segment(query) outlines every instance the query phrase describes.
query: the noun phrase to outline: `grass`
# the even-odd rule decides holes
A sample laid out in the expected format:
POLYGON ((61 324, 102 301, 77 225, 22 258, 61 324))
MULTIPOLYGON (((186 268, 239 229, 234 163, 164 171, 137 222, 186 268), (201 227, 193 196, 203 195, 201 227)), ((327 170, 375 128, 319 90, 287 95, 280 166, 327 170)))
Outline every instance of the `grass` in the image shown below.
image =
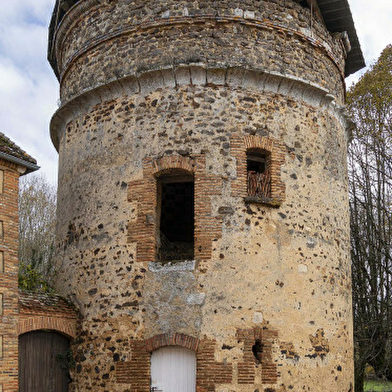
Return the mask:
POLYGON ((392 382, 376 381, 365 381, 364 386, 364 391, 367 392, 392 392, 392 382))

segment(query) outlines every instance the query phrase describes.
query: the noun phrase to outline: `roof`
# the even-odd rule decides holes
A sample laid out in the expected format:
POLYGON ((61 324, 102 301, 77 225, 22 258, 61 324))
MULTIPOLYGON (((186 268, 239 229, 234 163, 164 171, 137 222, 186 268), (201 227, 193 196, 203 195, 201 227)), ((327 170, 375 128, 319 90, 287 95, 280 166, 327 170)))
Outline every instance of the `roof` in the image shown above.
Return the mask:
MULTIPOLYGON (((358 39, 349 5, 348 0, 315 0, 320 10, 325 23, 328 30, 333 33, 347 31, 351 45, 351 50, 348 54, 346 62, 345 73, 346 77, 364 67, 365 63, 358 39)), ((58 76, 57 61, 54 52, 54 35, 64 16, 70 7, 83 0, 56 0, 55 6, 50 23, 49 34, 48 59, 56 75, 58 76)))
POLYGON ((28 292, 19 291, 19 303, 20 313, 26 315, 26 314, 43 315, 50 315, 67 318, 78 318, 78 313, 74 305, 62 297, 56 294, 28 292))
POLYGON ((365 66, 365 62, 355 28, 349 5, 348 0, 317 0, 318 6, 320 10, 327 28, 331 33, 347 31, 351 45, 351 50, 348 54, 346 62, 345 75, 347 76, 361 69, 365 66))
POLYGON ((39 169, 39 166, 37 166, 37 161, 18 146, 15 143, 2 133, 0 131, 0 157, 1 159, 15 163, 24 167, 28 170, 26 173, 34 171, 39 169))

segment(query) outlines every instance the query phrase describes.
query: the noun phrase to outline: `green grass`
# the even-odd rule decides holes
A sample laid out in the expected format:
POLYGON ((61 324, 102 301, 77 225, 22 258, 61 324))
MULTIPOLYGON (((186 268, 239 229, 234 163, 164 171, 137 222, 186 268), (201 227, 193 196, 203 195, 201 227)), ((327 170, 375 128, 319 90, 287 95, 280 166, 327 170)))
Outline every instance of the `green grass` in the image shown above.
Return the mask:
POLYGON ((392 392, 392 382, 374 381, 365 381, 364 386, 364 391, 367 392, 392 392))

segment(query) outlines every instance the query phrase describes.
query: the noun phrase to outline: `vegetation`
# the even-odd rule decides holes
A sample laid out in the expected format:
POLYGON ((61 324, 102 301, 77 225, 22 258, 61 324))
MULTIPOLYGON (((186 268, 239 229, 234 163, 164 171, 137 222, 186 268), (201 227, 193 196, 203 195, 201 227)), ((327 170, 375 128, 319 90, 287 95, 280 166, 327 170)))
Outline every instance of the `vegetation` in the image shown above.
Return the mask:
POLYGON ((392 382, 384 381, 365 381, 364 386, 364 391, 367 392, 391 392, 392 390, 392 382))
POLYGON ((53 261, 55 234, 56 202, 56 189, 48 183, 43 176, 37 175, 30 175, 21 178, 19 198, 19 227, 20 235, 19 258, 20 263, 19 272, 19 287, 24 290, 33 291, 51 291, 55 271, 54 270, 53 261))
POLYGON ((371 364, 378 378, 392 380, 392 221, 392 46, 388 46, 382 53, 379 59, 367 73, 349 90, 348 105, 357 127, 353 135, 353 140, 349 148, 349 163, 351 234, 353 286, 354 332, 355 346, 355 392, 363 392, 365 364, 371 364))

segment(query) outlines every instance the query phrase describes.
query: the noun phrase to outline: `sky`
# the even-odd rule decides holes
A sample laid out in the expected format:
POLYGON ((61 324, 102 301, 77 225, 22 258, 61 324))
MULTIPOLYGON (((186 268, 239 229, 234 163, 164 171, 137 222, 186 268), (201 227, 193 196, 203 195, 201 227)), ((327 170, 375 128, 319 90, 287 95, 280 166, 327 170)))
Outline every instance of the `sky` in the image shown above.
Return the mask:
MULTIPOLYGON (((47 61, 47 43, 48 27, 55 0, 0 0, 0 132, 2 132, 37 160, 41 173, 53 184, 57 184, 57 153, 51 142, 49 134, 49 121, 56 110, 59 97, 57 80, 47 61)), ((365 60, 368 66, 376 61, 382 51, 387 45, 392 43, 392 0, 349 0, 354 21, 365 60)), ((348 87, 357 80, 364 71, 360 71, 346 80, 348 87)))

